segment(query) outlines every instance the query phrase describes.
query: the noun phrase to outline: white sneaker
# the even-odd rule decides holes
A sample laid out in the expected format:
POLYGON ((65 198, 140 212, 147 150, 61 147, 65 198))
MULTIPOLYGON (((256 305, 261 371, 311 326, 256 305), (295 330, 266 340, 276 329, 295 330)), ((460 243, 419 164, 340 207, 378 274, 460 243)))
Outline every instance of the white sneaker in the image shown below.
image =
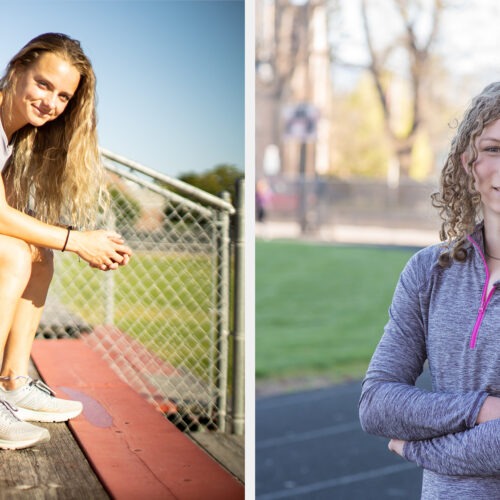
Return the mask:
POLYGON ((45 384, 41 380, 36 380, 26 377, 27 381, 23 386, 11 391, 2 390, 0 394, 7 402, 17 407, 17 415, 19 419, 26 421, 49 422, 61 422, 66 421, 79 415, 83 411, 83 406, 81 402, 56 398, 54 392, 45 384))
POLYGON ((47 429, 33 425, 29 423, 21 421, 17 416, 17 409, 4 400, 0 399, 0 449, 20 449, 30 447, 34 445, 49 441, 50 435, 47 429))

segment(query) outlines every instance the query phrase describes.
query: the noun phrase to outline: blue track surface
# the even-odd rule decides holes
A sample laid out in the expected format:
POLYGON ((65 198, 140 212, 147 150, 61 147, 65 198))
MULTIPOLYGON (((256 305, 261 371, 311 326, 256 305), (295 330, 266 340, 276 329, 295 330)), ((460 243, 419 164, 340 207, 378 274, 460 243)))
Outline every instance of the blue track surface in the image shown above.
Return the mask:
MULTIPOLYGON (((379 500, 403 498, 407 500, 419 500, 421 487, 421 469, 400 458, 387 450, 387 439, 370 436, 361 431, 358 418, 357 407, 360 391, 360 382, 316 390, 280 396, 256 399, 256 500, 266 500, 286 498, 316 500, 379 500)), ((429 387, 428 377, 424 376, 419 385, 429 387)))

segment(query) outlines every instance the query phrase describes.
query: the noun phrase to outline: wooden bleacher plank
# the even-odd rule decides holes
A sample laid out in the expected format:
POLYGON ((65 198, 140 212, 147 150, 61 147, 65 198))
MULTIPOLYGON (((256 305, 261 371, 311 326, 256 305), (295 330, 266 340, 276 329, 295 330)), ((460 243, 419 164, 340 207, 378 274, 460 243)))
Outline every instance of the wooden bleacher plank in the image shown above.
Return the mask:
MULTIPOLYGON (((79 500, 108 500, 109 496, 98 479, 66 423, 36 423, 50 430, 51 438, 49 442, 31 448, 20 450, 0 450, 0 500, 47 498, 61 498, 79 500)), ((36 371, 31 365, 29 374, 33 378, 39 378, 36 371)))

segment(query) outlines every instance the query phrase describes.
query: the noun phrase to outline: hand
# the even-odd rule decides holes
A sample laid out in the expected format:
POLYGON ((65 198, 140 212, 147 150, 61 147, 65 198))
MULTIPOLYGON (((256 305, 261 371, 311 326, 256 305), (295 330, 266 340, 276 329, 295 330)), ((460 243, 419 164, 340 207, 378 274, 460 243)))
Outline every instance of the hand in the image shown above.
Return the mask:
POLYGON ((120 266, 124 266, 128 264, 130 260, 130 256, 127 254, 122 254, 123 258, 122 262, 118 263, 114 263, 110 266, 106 266, 106 268, 100 267, 89 262, 89 266, 93 268, 99 269, 103 271, 115 270, 116 269, 120 266))
POLYGON ((485 400, 479 412, 476 422, 476 424, 480 424, 491 420, 500 419, 500 397, 488 396, 485 400))
POLYGON ((83 231, 85 232, 72 231, 69 238, 68 245, 68 249, 76 253, 83 259, 88 262, 90 266, 104 271, 117 269, 121 265, 126 265, 132 252, 130 248, 124 244, 123 238, 118 234, 112 231, 99 230, 97 231, 83 231))
POLYGON ((396 439, 391 439, 388 444, 388 449, 393 452, 402 457, 403 458, 405 458, 403 453, 403 449, 406 442, 407 441, 396 439))

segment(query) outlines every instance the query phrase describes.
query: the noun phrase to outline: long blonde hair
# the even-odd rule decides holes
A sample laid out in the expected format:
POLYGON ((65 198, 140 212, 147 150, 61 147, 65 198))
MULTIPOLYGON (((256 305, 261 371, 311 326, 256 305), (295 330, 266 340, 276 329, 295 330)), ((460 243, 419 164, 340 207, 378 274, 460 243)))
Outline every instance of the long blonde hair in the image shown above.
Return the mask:
POLYGON ((15 208, 32 213, 39 219, 52 224, 68 224, 81 228, 93 226, 100 210, 104 207, 107 198, 103 182, 103 169, 100 159, 96 129, 95 94, 96 79, 90 62, 84 53, 78 41, 60 33, 46 33, 35 38, 28 43, 12 58, 0 83, 0 88, 6 108, 10 109, 19 76, 35 62, 43 53, 50 52, 66 60, 76 68, 81 75, 78 87, 63 113, 56 119, 36 128, 29 124, 16 132, 13 154, 4 168, 3 175, 9 203, 15 208))
POLYGON ((440 190, 432 195, 432 205, 439 209, 442 222, 440 235, 442 241, 447 241, 448 250, 441 255, 440 261, 443 266, 452 258, 459 261, 464 261, 467 256, 465 246, 467 242, 467 236, 472 233, 481 216, 481 198, 474 185, 473 168, 478 156, 478 152, 475 144, 477 139, 482 133, 485 127, 500 118, 500 82, 494 82, 485 87, 483 91, 473 99, 463 118, 451 143, 450 151, 441 173, 440 190), (462 158, 465 153, 467 161, 464 166, 462 158))

